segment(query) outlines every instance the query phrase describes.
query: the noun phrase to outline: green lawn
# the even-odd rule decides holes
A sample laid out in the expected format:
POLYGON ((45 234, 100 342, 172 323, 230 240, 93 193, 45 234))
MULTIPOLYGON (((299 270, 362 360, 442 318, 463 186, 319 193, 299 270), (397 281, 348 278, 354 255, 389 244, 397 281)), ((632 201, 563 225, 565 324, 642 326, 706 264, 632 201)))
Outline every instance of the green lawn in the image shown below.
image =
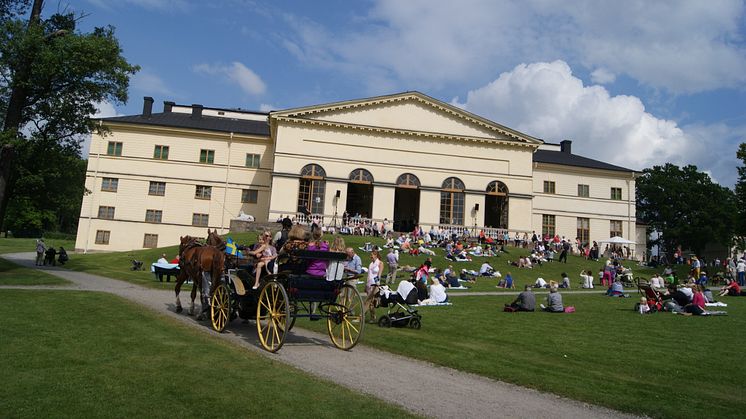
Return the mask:
POLYGON ((54 417, 331 417, 411 417, 407 413, 382 402, 304 373, 255 353, 224 343, 114 296, 99 293, 66 291, 45 292, 22 290, 0 290, 0 337, 0 357, 3 361, 3 391, 0 400, 0 416, 23 418, 54 417))
POLYGON ((63 279, 46 273, 42 271, 23 267, 4 259, 0 258, 0 285, 55 285, 68 284, 69 282, 63 279))
MULTIPOLYGON (((370 324, 361 342, 365 345, 449 367, 628 412, 656 417, 743 417, 746 401, 740 388, 746 380, 746 371, 740 367, 739 352, 746 344, 746 298, 726 297, 728 317, 689 317, 660 313, 642 316, 632 310, 636 300, 583 294, 564 295, 565 304, 573 305, 578 309, 574 314, 530 313, 503 313, 502 306, 513 298, 508 296, 477 296, 452 298, 453 306, 418 308, 423 317, 421 330, 391 328, 386 329, 370 324)), ((324 323, 299 319, 297 326, 324 332, 324 323)), ((379 309, 377 314, 385 313, 385 309, 379 309)))
MULTIPOLYGON (((36 239, 32 238, 0 238, 0 253, 34 252, 36 251, 36 239)), ((45 239, 46 247, 55 247, 58 251, 60 247, 64 247, 69 255, 75 246, 74 240, 52 239, 45 239)))

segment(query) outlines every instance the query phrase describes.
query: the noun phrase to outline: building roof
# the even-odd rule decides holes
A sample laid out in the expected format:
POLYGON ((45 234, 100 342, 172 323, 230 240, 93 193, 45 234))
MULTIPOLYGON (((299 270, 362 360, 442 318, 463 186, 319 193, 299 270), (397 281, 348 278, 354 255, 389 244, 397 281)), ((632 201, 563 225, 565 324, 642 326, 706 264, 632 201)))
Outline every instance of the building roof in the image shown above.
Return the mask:
POLYGON ((210 131, 231 132, 238 134, 269 136, 269 123, 266 121, 259 121, 210 116, 202 115, 195 118, 190 113, 172 112, 165 112, 161 113, 153 113, 148 117, 138 115, 104 118, 101 119, 106 122, 126 123, 148 125, 206 130, 210 131))
POLYGON ((627 172, 634 172, 634 170, 613 165, 600 161, 588 158, 562 151, 556 151, 544 150, 538 149, 533 155, 533 161, 539 163, 545 163, 596 169, 627 172))

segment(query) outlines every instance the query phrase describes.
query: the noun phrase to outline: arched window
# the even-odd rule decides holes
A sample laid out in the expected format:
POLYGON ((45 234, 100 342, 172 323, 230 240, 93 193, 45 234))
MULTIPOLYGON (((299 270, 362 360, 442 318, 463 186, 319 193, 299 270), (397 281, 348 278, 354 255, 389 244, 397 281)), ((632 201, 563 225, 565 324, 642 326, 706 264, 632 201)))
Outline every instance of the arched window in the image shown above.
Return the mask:
POLYGON ((396 182, 397 187, 412 188, 420 188, 420 182, 418 178, 414 175, 409 173, 406 173, 399 176, 396 182))
POLYGON ((464 206, 465 196, 464 191, 465 187, 463 182, 459 178, 451 177, 443 181, 441 194, 440 219, 440 224, 464 225, 464 206))
POLYGON ((355 183, 367 183, 369 184, 373 182, 373 177, 370 172, 362 168, 354 170, 350 173, 349 180, 355 183))
POLYGON ((485 207, 485 226, 490 227, 508 229, 508 211, 509 213, 508 188, 504 183, 499 181, 494 181, 489 183, 486 190, 485 207))
POLYGON ((324 212, 325 172, 321 166, 314 164, 309 164, 302 168, 300 174, 300 182, 298 198, 298 212, 309 212, 315 214, 323 214, 324 212))

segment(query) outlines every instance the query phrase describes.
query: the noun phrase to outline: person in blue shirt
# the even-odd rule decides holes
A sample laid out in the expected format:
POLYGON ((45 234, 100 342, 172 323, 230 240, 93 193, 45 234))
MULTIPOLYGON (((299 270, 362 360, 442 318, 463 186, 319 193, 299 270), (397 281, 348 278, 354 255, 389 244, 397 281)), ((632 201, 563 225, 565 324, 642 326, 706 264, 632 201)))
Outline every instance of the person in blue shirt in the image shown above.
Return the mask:
POLYGON ((697 281, 697 284, 702 286, 706 286, 709 279, 708 278, 705 271, 701 271, 700 276, 697 281))
POLYGON ((505 278, 505 288, 512 289, 514 288, 514 285, 512 276, 510 272, 508 272, 505 278))
POLYGON ((346 276, 354 276, 360 274, 362 271, 362 263, 360 257, 353 251, 355 250, 351 247, 346 248, 347 259, 344 265, 344 271, 346 276))

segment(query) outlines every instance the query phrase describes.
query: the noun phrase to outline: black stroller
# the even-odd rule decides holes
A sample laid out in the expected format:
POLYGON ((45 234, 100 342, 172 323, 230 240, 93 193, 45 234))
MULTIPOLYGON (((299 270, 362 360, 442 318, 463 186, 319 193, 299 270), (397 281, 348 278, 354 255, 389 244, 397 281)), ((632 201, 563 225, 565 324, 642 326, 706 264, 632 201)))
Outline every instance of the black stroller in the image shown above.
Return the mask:
POLYGON ((379 318, 378 323, 379 327, 408 327, 414 329, 421 329, 421 316, 416 309, 414 309, 409 305, 418 303, 418 294, 417 289, 413 287, 408 293, 406 297, 403 297, 394 291, 390 291, 388 286, 382 286, 379 290, 379 307, 387 308, 387 313, 379 318))

